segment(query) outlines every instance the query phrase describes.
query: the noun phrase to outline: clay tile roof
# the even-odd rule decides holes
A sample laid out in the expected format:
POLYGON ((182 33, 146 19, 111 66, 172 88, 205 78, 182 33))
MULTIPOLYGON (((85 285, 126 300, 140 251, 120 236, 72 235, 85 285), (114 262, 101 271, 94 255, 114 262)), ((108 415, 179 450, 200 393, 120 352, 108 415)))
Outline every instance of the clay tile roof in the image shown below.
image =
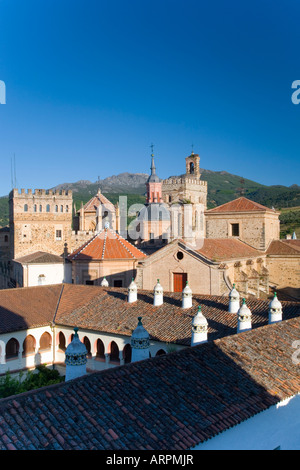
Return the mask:
POLYGON ((69 255, 68 260, 94 260, 117 259, 138 259, 147 257, 144 253, 111 229, 105 228, 86 243, 69 255))
POLYGON ((209 259, 218 261, 252 257, 259 257, 262 253, 248 245, 240 240, 236 239, 204 239, 202 248, 196 251, 209 259))
MULTIPOLYGON (((90 199, 83 207, 85 212, 89 212, 89 211, 93 212, 97 210, 97 209, 100 205, 104 205, 107 208, 112 212, 114 212, 114 206, 99 190, 97 194, 90 199)), ((80 210, 76 211, 80 213, 80 210)))
POLYGON ((270 244, 267 250, 267 255, 300 255, 300 240, 275 240, 270 243, 270 244))
POLYGON ((232 212, 265 211, 270 211, 274 212, 272 209, 250 200, 244 197, 241 197, 234 200, 207 211, 205 212, 207 213, 232 212))
POLYGON ((0 290, 0 333, 15 331, 47 325, 53 320, 63 285, 48 285, 42 286, 22 288, 0 290))
POLYGON ((64 259, 60 256, 45 252, 39 251, 27 255, 16 259, 14 260, 18 262, 26 264, 32 263, 30 264, 40 264, 59 263, 63 263, 64 259))
MULTIPOLYGON (((128 304, 127 299, 127 289, 121 288, 90 286, 78 286, 66 283, 56 317, 56 324, 72 327, 75 325, 82 329, 97 331, 120 335, 131 336, 132 330, 136 327, 137 319, 142 314, 144 326, 150 335, 151 339, 168 343, 175 343, 189 346, 191 339, 191 322, 198 310, 198 306, 201 304, 202 312, 208 322, 208 341, 236 333, 237 327, 237 315, 228 314, 229 296, 217 296, 193 294, 193 306, 186 310, 182 310, 182 293, 170 293, 164 292, 164 303, 158 307, 153 307, 153 292, 138 290, 138 301, 128 304), (87 298, 85 292, 85 287, 91 287, 87 298)), ((253 328, 268 324, 268 317, 269 301, 248 298, 247 303, 252 313, 252 322, 253 328)), ((288 301, 283 301, 283 319, 300 316, 300 302, 288 301)))
POLYGON ((185 451, 252 417, 278 403, 299 393, 300 389, 299 365, 291 359, 293 342, 299 340, 300 322, 297 318, 182 350, 178 352, 133 363, 90 374, 68 382, 61 383, 0 400, 1 431, 0 436, 0 449, 35 450, 132 450, 185 451))

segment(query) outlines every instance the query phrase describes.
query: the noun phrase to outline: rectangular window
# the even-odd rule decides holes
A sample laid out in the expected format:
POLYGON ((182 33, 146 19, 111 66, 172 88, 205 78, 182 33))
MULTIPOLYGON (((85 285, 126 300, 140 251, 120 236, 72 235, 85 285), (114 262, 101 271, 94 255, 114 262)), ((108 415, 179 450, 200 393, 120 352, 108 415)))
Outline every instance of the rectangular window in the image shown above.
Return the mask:
POLYGON ((122 280, 114 280, 113 282, 113 286, 116 287, 123 287, 123 283, 122 280))
POLYGON ((94 281, 92 280, 86 280, 85 283, 87 285, 94 285, 94 281))
POLYGON ((62 231, 60 230, 56 230, 56 240, 61 240, 62 238, 62 231))
POLYGON ((239 236, 239 225, 238 223, 235 223, 231 224, 231 236, 239 236))

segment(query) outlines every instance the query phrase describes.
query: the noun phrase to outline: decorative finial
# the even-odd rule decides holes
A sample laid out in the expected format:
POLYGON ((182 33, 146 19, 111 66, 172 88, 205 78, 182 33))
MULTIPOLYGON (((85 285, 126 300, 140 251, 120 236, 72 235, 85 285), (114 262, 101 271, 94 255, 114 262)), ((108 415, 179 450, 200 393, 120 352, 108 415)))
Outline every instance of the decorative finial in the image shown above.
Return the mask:
POLYGON ((152 144, 150 145, 151 149, 151 156, 153 156, 153 152, 154 144, 152 144))
POLYGON ((244 297, 243 300, 243 305, 246 304, 246 301, 244 297))
POLYGON ((194 153, 194 149, 193 151, 194 147, 194 144, 192 144, 192 154, 191 152, 192 156, 194 153))
POLYGON ((138 317, 138 326, 142 326, 142 321, 141 323, 142 317, 138 317))
POLYGON ((75 334, 74 337, 77 338, 78 338, 78 329, 79 331, 78 327, 75 327, 74 330, 75 334))

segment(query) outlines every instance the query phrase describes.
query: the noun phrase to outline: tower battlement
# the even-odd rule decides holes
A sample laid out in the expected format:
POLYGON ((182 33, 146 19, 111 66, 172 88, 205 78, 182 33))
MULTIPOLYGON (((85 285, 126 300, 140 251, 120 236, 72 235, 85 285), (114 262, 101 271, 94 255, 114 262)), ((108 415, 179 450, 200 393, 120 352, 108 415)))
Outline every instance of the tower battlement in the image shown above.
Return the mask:
POLYGON ((29 189, 25 190, 24 188, 20 189, 14 188, 9 194, 9 199, 16 198, 31 198, 48 197, 50 198, 54 196, 55 197, 65 198, 68 199, 72 199, 72 190, 57 190, 35 189, 29 189))

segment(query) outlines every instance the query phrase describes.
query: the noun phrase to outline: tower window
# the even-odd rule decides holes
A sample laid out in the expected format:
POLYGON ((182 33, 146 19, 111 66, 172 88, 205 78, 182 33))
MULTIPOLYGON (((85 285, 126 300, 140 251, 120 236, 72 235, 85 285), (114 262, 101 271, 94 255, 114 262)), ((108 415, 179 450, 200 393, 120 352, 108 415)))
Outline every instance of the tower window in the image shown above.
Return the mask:
POLYGON ((46 207, 46 212, 50 212, 50 206, 48 203, 46 207))
POLYGON ((62 231, 60 230, 56 230, 56 240, 61 240, 62 238, 62 231))
POLYGON ((26 203, 24 206, 24 212, 27 212, 28 210, 28 206, 26 203))
POLYGON ((231 224, 231 236, 239 236, 239 225, 238 223, 235 223, 231 224))
POLYGON ((195 169, 194 164, 192 161, 190 164, 190 174, 194 174, 195 169))

